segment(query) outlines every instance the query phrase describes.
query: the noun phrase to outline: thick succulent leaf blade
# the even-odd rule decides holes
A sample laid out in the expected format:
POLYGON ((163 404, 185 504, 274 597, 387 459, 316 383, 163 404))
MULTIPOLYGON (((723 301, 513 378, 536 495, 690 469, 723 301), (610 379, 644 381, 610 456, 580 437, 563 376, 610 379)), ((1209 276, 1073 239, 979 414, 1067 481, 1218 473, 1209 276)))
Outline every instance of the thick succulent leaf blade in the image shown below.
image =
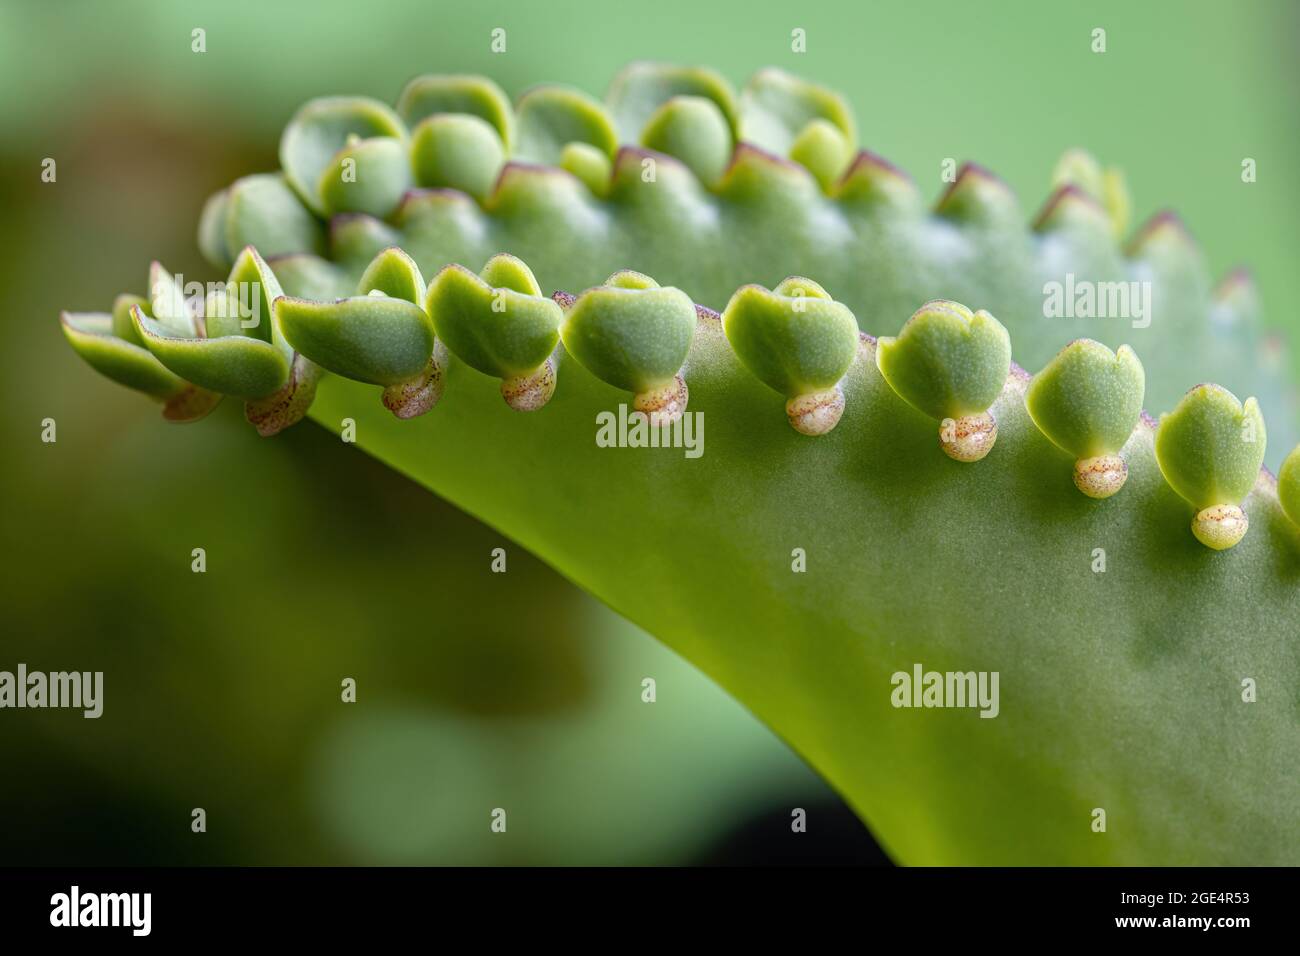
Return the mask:
POLYGON ((780 398, 741 367, 715 322, 701 322, 689 360, 691 405, 709 424, 704 455, 691 459, 675 448, 606 448, 593 441, 595 416, 624 400, 622 394, 566 361, 546 416, 517 416, 502 404, 494 384, 452 358, 442 406, 416 422, 398 423, 377 407, 371 391, 336 378, 323 382, 312 414, 329 428, 353 417, 364 448, 528 547, 702 668, 802 753, 865 816, 894 857, 909 864, 1295 864, 1300 843, 1300 795, 1294 786, 1300 729, 1290 690, 1300 678, 1300 654, 1284 634, 1300 613, 1300 532, 1283 517, 1267 478, 1246 499, 1252 531, 1235 550, 1212 554, 1188 535, 1186 505, 1160 478, 1150 427, 1140 423, 1124 450, 1132 473, 1123 494, 1101 505, 1080 495, 1060 467, 1060 453, 1034 426, 1023 406, 1027 376, 1012 374, 992 408, 1001 426, 998 446, 978 468, 956 467, 934 449, 934 423, 902 401, 881 378, 867 341, 843 382, 848 406, 836 431, 811 443, 785 425, 780 398), (998 717, 982 720, 976 708, 895 708, 893 678, 921 664, 926 670, 1000 673, 998 717), (1270 692, 1249 705, 1240 696, 1245 676, 1270 692), (1108 812, 1108 832, 1092 832, 1093 810, 1108 812), (791 572, 795 547, 807 553, 806 573, 791 572), (1105 572, 1095 571, 1099 547, 1106 554, 1105 572))

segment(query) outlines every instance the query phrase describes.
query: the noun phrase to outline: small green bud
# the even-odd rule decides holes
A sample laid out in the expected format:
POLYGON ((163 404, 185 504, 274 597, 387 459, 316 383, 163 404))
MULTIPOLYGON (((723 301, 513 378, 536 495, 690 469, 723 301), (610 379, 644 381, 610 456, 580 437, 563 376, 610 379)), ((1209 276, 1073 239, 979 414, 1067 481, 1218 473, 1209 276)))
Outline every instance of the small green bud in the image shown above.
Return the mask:
POLYGON ((1300 527, 1300 446, 1296 447, 1284 461, 1278 475, 1278 496, 1285 513, 1294 524, 1300 527))
POLYGON ((771 291, 757 285, 746 285, 734 293, 721 317, 725 335, 743 364, 765 384, 788 398, 787 411, 792 426, 802 433, 812 435, 824 434, 836 425, 845 405, 837 384, 851 366, 859 342, 857 322, 849 308, 836 301, 815 281, 791 276, 771 291))
POLYGON ((852 146, 843 132, 827 120, 818 118, 810 121, 791 146, 790 158, 809 169, 825 191, 829 193, 847 168, 853 156, 852 146))
POLYGON ((458 264, 445 267, 430 285, 426 305, 439 339, 460 359, 479 372, 503 379, 502 392, 507 402, 519 410, 534 410, 545 404, 554 388, 555 376, 550 357, 558 342, 562 310, 553 300, 543 297, 532 271, 520 259, 504 254, 491 258, 478 277, 458 264))
POLYGON ((666 424, 681 415, 686 403, 685 385, 679 374, 688 354, 697 321, 696 307, 685 293, 673 287, 660 287, 649 277, 628 271, 612 275, 605 285, 587 290, 569 307, 561 325, 561 336, 567 351, 596 376, 612 386, 637 393, 636 407, 650 418, 653 425, 666 424))
POLYGON ((565 145, 572 142, 588 143, 610 157, 618 148, 618 140, 611 122, 602 105, 584 92, 563 86, 540 86, 529 91, 519 100, 517 114, 518 144, 517 155, 521 160, 557 166, 565 145))
POLYGON ((741 95, 741 139, 779 156, 789 156, 797 140, 812 121, 820 119, 829 123, 841 133, 850 155, 856 146, 857 136, 852 111, 837 93, 780 70, 768 67, 753 76, 741 95))
POLYGON ((612 166, 611 160, 604 152, 588 143, 572 142, 566 145, 561 153, 560 166, 584 183, 594 195, 603 197, 609 192, 612 166))
POLYGON ((402 250, 390 249, 381 252, 366 270, 356 296, 325 303, 284 296, 275 302, 275 314, 286 338, 295 349, 329 371, 362 382, 387 386, 398 385, 425 374, 434 348, 434 326, 420 303, 424 282, 415 263, 402 250))
POLYGON ((647 148, 670 155, 682 161, 707 185, 714 183, 721 177, 729 162, 733 147, 731 128, 726 118, 713 100, 695 96, 678 96, 667 101, 651 117, 641 134, 641 143, 647 148))
POLYGON ((996 439, 996 423, 987 412, 1004 387, 1010 367, 1011 347, 1008 331, 987 311, 972 312, 960 303, 938 299, 925 304, 908 320, 898 336, 878 339, 876 357, 881 374, 898 395, 921 412, 942 421, 941 444, 952 457, 965 461, 976 460, 986 454, 996 439))
POLYGON ((322 210, 327 216, 342 213, 363 213, 380 218, 390 215, 413 184, 410 159, 405 141, 389 137, 377 137, 353 142, 341 148, 322 172, 317 184, 322 210))
POLYGON ((204 303, 204 321, 201 326, 175 281, 159 268, 153 272, 152 316, 137 304, 129 309, 136 330, 152 354, 173 373, 203 389, 252 400, 263 399, 281 390, 290 379, 292 351, 275 329, 270 303, 282 294, 277 278, 256 250, 248 247, 238 255, 224 289, 209 296, 204 303), (184 319, 176 313, 183 308, 184 319))
MULTIPOLYGON (((360 211, 370 211, 346 204, 329 209, 321 193, 323 179, 345 148, 355 149, 358 140, 372 139, 406 141, 407 131, 400 118, 382 102, 364 97, 325 97, 312 100, 302 106, 285 128, 280 144, 280 161, 287 181, 314 212, 322 216, 345 208, 360 211)), ((366 165, 374 161, 372 172, 380 172, 383 166, 391 164, 393 151, 389 146, 367 152, 366 165)), ((361 187, 362 191, 376 189, 373 200, 382 193, 380 175, 365 177, 375 182, 361 187)), ((409 175, 409 164, 402 149, 404 167, 409 175)), ((336 202, 344 197, 334 196, 336 202)))
POLYGON ((505 149, 497 130, 486 121, 476 116, 452 114, 438 114, 424 120, 414 129, 411 150, 416 182, 421 186, 459 189, 481 201, 487 197, 505 160, 505 149))
POLYGON ((439 114, 466 114, 486 120, 496 131, 507 151, 514 142, 514 114, 508 97, 498 85, 486 77, 467 75, 425 75, 411 80, 399 96, 396 110, 408 127, 415 128, 421 121, 439 114))
POLYGON ((1266 437, 1264 421, 1254 397, 1242 403, 1230 392, 1217 385, 1205 384, 1192 388, 1172 411, 1161 417, 1154 445, 1159 466, 1170 487, 1199 511, 1192 527, 1199 540, 1216 550, 1233 546, 1246 533, 1247 521, 1239 506, 1255 485, 1265 455, 1266 437))
POLYGON ((1076 459, 1075 484, 1092 498, 1106 497, 1120 490, 1127 476, 1127 467, 1117 454, 1128 440, 1140 416, 1145 387, 1145 372, 1134 351, 1125 344, 1115 352, 1093 340, 1081 339, 1069 344, 1029 383, 1025 398, 1027 410, 1035 424, 1049 440, 1076 459))

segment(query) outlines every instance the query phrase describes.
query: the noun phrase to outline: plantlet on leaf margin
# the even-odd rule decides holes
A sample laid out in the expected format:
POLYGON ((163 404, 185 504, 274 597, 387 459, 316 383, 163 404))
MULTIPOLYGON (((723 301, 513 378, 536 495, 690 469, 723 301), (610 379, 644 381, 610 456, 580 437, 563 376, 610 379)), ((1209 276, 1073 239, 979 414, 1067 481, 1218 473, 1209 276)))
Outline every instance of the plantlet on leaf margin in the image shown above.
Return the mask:
POLYGON ((552 355, 558 343, 562 310, 554 300, 544 297, 529 266, 514 256, 500 254, 489 260, 478 276, 456 263, 446 266, 429 285, 426 306, 438 337, 454 355, 479 372, 502 379, 501 394, 509 406, 523 412, 539 409, 549 401, 555 389, 556 371, 552 355))
POLYGON ((623 271, 611 275, 604 285, 585 291, 567 306, 560 333, 567 351, 596 376, 614 387, 634 392, 634 409, 648 418, 652 428, 670 424, 683 415, 688 401, 688 388, 680 372, 686 360, 695 331, 697 313, 693 301, 680 289, 659 286, 654 280, 637 272, 623 271))
POLYGON ((1198 540, 1214 550, 1225 550, 1239 543, 1248 530, 1248 517, 1240 505, 1257 482, 1265 453, 1266 435, 1263 419, 1254 397, 1242 403, 1230 392, 1216 385, 1204 384, 1192 388, 1173 411, 1161 416, 1155 447, 1159 467, 1170 486, 1197 510, 1191 529, 1198 540))
POLYGON ((137 302, 129 309, 135 333, 157 359, 172 372, 202 389, 245 399, 246 417, 263 436, 271 436, 302 419, 312 401, 320 369, 293 350, 282 334, 271 305, 282 294, 278 279, 255 249, 247 247, 238 256, 224 286, 211 290, 205 299, 185 300, 184 291, 174 278, 157 268, 152 277, 152 314, 137 302), (246 304, 252 314, 244 315, 246 304))
POLYGON ((1026 407, 1035 424, 1053 443, 1076 458, 1073 473, 1074 484, 1089 497, 1101 499, 1117 493, 1127 480, 1127 465, 1118 453, 1128 440, 1140 417, 1145 389, 1145 372, 1134 351, 1125 344, 1116 353, 1094 340, 1080 339, 1068 345, 1032 380, 1025 394, 1026 407))
MULTIPOLYGON (((149 396, 163 404, 163 417, 170 422, 189 422, 204 418, 220 401, 223 395, 194 385, 167 369, 146 347, 134 324, 131 311, 137 308, 152 316, 152 307, 146 298, 124 293, 115 300, 111 313, 61 313, 61 328, 70 345, 94 369, 113 381, 149 396)), ((150 269, 150 287, 175 282, 156 261, 150 269)))
POLYGON ((431 410, 443 392, 443 364, 437 354, 433 324, 424 308, 425 284, 417 266, 402 250, 394 248, 381 252, 364 272, 355 296, 322 303, 283 295, 274 302, 275 314, 288 342, 323 368, 353 379, 384 387, 383 402, 398 418, 411 418, 431 410))
POLYGON ((927 302, 908 319, 898 336, 878 339, 876 357, 881 374, 898 395, 921 412, 941 421, 940 443, 946 455, 963 463, 978 461, 987 455, 997 439, 997 422, 988 410, 999 395, 1010 371, 1011 347, 1008 331, 987 311, 972 312, 960 303, 944 300, 927 302))
POLYGON ((790 277, 771 291, 755 284, 740 288, 731 298, 721 318, 726 337, 744 365, 767 385, 788 398, 786 409, 791 426, 804 435, 823 435, 835 427, 844 411, 845 399, 838 383, 845 375, 859 346, 857 321, 847 306, 835 301, 819 284, 800 277, 790 277))

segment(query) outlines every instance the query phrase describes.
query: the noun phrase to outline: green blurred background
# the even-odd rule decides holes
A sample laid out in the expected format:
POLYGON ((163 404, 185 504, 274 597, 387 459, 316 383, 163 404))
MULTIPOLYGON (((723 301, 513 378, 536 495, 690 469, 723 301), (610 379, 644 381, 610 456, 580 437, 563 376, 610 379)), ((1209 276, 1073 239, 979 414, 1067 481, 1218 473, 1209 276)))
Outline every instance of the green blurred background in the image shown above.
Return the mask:
POLYGON ((1181 212, 1216 272, 1250 263, 1275 328, 1295 324, 1300 195, 1291 167, 1300 144, 1300 71, 1293 53, 1300 13, 1296 2, 829 2, 345 2, 1 1, 0 34, 0 211, 6 230, 0 277, 15 296, 3 346, 3 650, 0 669, 104 670, 105 715, 95 722, 66 711, 0 711, 0 863, 659 863, 878 859, 865 832, 782 743, 691 667, 489 529, 307 423, 272 441, 258 440, 233 403, 192 429, 164 425, 154 406, 92 374, 63 343, 57 311, 106 309, 118 291, 143 291, 150 258, 194 278, 216 278, 198 255, 193 233, 203 198, 244 173, 274 169, 278 130, 305 98, 360 92, 391 101, 408 78, 422 72, 488 72, 512 95, 539 81, 564 81, 598 93, 629 58, 713 64, 737 83, 758 66, 780 65, 845 91, 856 110, 863 144, 905 168, 934 196, 943 158, 976 159, 1011 182, 1030 216, 1047 195, 1049 170, 1065 147, 1083 145, 1127 172, 1138 221, 1166 206, 1181 212), (805 842, 791 843, 789 807, 813 809, 805 842), (489 833, 491 808, 508 810, 507 835, 489 833), (489 572, 492 548, 507 548, 509 572, 489 572), (208 833, 190 833, 190 808, 207 810, 208 833), (207 549, 208 573, 190 573, 191 548, 207 549), (342 678, 358 680, 358 703, 339 702, 342 678), (493 27, 507 29, 507 53, 488 52, 493 27), (1107 53, 1090 52, 1092 28, 1107 29, 1107 53), (56 419, 58 443, 40 442, 41 420, 56 419), (1241 183, 1242 158, 1257 160, 1258 182, 1241 183), (790 52, 790 30, 807 31, 807 53, 790 52), (656 678, 658 702, 641 702, 642 678, 656 678), (207 53, 190 52, 193 28, 206 29, 207 53), (44 158, 57 160, 57 182, 40 182, 44 158))

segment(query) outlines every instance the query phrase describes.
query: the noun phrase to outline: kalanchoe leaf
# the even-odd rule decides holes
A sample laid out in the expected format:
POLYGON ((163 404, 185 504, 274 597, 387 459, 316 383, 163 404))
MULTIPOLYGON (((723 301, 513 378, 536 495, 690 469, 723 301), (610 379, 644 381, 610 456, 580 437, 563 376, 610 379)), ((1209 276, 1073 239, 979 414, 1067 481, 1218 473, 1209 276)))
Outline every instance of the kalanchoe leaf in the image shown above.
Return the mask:
POLYGON ((474 115, 439 114, 423 120, 415 129, 412 136, 411 155, 416 183, 421 186, 459 189, 481 201, 487 198, 505 160, 506 152, 498 131, 486 121, 474 115))
POLYGON ((1069 343, 1031 382, 1026 393, 1026 406, 1036 425, 1059 448, 1079 459, 1117 453, 1128 440, 1140 417, 1145 389, 1145 370, 1134 352, 1127 344, 1114 351, 1088 338, 1069 343))
POLYGON ((1278 475, 1278 495, 1286 515, 1296 526, 1300 528, 1300 446, 1297 446, 1284 461, 1278 475))
POLYGON ((539 86, 525 93, 518 102, 517 121, 518 141, 516 155, 522 160, 553 165, 558 163, 565 145, 571 142, 586 142, 612 157, 618 146, 618 139, 608 116, 599 102, 579 90, 560 86, 539 86))
POLYGON ((605 100, 617 125, 622 142, 637 143, 646 125, 657 111, 672 98, 680 96, 702 97, 713 101, 725 118, 733 140, 738 137, 739 127, 736 97, 730 83, 716 71, 706 68, 681 66, 642 61, 629 64, 613 79, 605 100))
POLYGON ((678 96, 667 101, 651 117, 641 134, 641 143, 646 147, 675 157, 683 162, 706 184, 712 184, 719 179, 729 163, 733 148, 733 140, 729 123, 715 102, 704 97, 678 96))
POLYGON ((830 193, 848 166, 853 152, 851 143, 839 128, 825 119, 815 119, 807 124, 794 142, 790 151, 790 157, 810 170, 821 184, 823 189, 830 193))
POLYGON ((507 96, 497 84, 485 77, 470 75, 424 75, 411 80, 400 94, 397 104, 397 112, 408 127, 414 129, 421 121, 439 114, 457 114, 474 116, 489 122, 508 151, 514 144, 514 114, 507 96))
POLYGON ((309 207, 319 215, 326 215, 328 210, 319 190, 323 176, 349 141, 359 139, 390 138, 405 142, 406 128, 396 113, 379 101, 362 97, 327 97, 310 100, 293 117, 283 133, 280 144, 280 159, 287 181, 309 207))
POLYGON ((199 246, 208 262, 223 268, 229 268, 240 250, 253 245, 266 257, 300 252, 321 253, 325 248, 324 227, 281 174, 257 174, 242 178, 226 189, 210 197, 203 209, 199 227, 199 246))
POLYGON ((612 275, 605 285, 586 290, 567 311, 560 329, 566 350, 591 372, 612 386, 639 394, 670 385, 684 364, 695 330, 697 315, 693 301, 680 289, 659 286, 652 278, 626 270, 612 275))
POLYGON ((987 311, 972 312, 961 303, 943 300, 929 301, 910 317, 897 337, 881 337, 877 344, 877 364, 886 381, 906 402, 934 419, 957 418, 987 410, 1001 392, 1010 368, 1011 346, 1008 331, 987 311))
POLYGON ((327 216, 342 213, 363 213, 382 218, 390 215, 413 184, 407 142, 389 136, 352 141, 341 148, 321 173, 317 185, 322 209, 327 216))
POLYGON ((275 316, 285 337, 295 350, 329 371, 361 382, 397 387, 427 373, 434 348, 434 327, 423 307, 424 281, 415 263, 402 251, 394 248, 382 251, 371 263, 359 283, 358 294, 328 303, 284 296, 275 302, 275 316))
POLYGON ((743 90, 740 103, 741 125, 741 139, 781 156, 788 156, 795 143, 810 123, 816 120, 825 120, 842 133, 850 156, 857 143, 856 125, 851 111, 839 95, 827 89, 777 69, 764 69, 755 74, 743 90))
POLYGON ((1212 384, 1201 384, 1190 390, 1172 412, 1161 415, 1155 446, 1159 466, 1167 482, 1176 492, 1198 510, 1217 505, 1239 505, 1254 487, 1262 465, 1266 443, 1265 424, 1255 399, 1249 397, 1244 404, 1225 388, 1212 384))
POLYGON ((501 391, 509 404, 522 410, 534 410, 547 402, 555 384, 555 370, 549 360, 558 342, 562 309, 551 299, 542 297, 536 281, 528 267, 517 258, 503 254, 491 258, 479 276, 453 263, 442 270, 429 286, 427 310, 432 319, 439 340, 460 359, 479 372, 505 380, 501 391))
POLYGON ((584 183, 593 194, 599 197, 605 197, 609 191, 612 166, 610 158, 602 151, 588 143, 573 142, 566 145, 561 154, 559 165, 584 183))

